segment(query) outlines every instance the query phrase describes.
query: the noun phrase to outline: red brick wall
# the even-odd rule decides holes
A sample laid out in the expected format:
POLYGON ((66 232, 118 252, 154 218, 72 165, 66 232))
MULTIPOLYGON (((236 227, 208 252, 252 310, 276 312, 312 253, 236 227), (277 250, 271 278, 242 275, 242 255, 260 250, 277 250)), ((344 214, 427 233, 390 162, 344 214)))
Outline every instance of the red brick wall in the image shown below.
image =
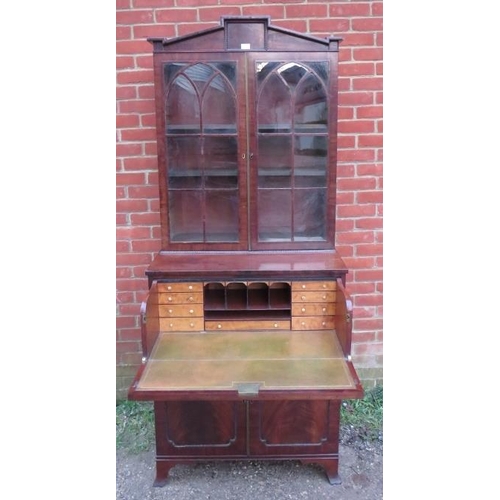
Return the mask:
POLYGON ((321 37, 339 34, 344 40, 340 45, 338 188, 337 231, 336 246, 349 268, 348 288, 354 300, 353 359, 366 387, 382 380, 382 89, 382 1, 259 0, 117 0, 116 25, 117 111, 117 282, 117 396, 122 398, 140 362, 139 308, 147 289, 145 270, 160 247, 158 188, 153 91, 152 46, 144 39, 149 36, 178 36, 215 26, 223 15, 269 15, 273 25, 321 37))

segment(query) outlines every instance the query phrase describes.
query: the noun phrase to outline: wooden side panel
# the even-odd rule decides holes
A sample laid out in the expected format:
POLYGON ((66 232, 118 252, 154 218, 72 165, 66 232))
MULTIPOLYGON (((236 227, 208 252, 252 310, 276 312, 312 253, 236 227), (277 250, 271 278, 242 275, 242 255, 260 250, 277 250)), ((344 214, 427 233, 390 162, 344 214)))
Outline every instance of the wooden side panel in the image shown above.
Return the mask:
POLYGON ((351 352, 352 324, 352 317, 353 307, 351 298, 343 286, 341 279, 337 279, 336 305, 335 324, 336 333, 344 353, 347 357, 351 352))
POLYGON ((312 400, 292 401, 282 400, 280 401, 255 401, 250 404, 250 453, 257 455, 279 455, 285 453, 292 455, 311 454, 329 454, 338 452, 339 401, 321 400, 312 400))
POLYGON ((159 295, 156 281, 154 281, 145 300, 141 305, 141 335, 143 356, 147 358, 150 354, 154 344, 158 336, 160 329, 159 308, 158 304, 159 300, 159 295))
POLYGON ((246 449, 245 414, 244 403, 237 401, 171 401, 167 402, 155 402, 155 415, 157 450, 157 455, 167 456, 171 455, 180 456, 204 456, 243 455, 246 449))

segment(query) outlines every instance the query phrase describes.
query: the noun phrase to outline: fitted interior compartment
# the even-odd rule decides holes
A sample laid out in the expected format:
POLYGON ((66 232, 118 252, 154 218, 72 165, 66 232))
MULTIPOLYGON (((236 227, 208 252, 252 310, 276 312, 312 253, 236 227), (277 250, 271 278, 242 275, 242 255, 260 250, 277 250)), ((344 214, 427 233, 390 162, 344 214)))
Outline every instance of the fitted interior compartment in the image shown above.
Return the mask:
POLYGON ((225 283, 212 282, 204 284, 204 312, 206 320, 228 320, 287 319, 291 319, 291 285, 287 282, 231 282, 225 283))

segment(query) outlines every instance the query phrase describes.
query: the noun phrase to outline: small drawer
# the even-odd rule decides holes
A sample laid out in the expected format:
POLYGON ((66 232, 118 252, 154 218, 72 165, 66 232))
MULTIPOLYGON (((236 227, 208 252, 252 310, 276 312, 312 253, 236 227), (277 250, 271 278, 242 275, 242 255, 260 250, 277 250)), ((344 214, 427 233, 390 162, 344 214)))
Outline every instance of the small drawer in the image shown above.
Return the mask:
POLYGON ((159 317, 203 317, 203 308, 202 304, 196 303, 191 304, 193 305, 177 305, 179 304, 171 305, 159 305, 159 317))
POLYGON ((320 290, 327 290, 329 291, 336 290, 336 281, 304 281, 302 282, 292 282, 292 291, 296 291, 305 290, 309 291, 320 290))
POLYGON ((313 330, 334 329, 335 325, 334 317, 321 317, 317 316, 313 317, 302 317, 292 318, 292 330, 313 330))
POLYGON ((201 304, 203 301, 203 292, 183 293, 176 293, 178 292, 168 293, 169 292, 159 294, 158 301, 159 304, 193 304, 197 303, 201 304))
POLYGON ((203 284, 195 282, 163 282, 157 284, 157 288, 159 292, 203 292, 203 284))
POLYGON ((205 330, 210 331, 217 330, 221 331, 228 330, 244 330, 248 331, 259 330, 281 330, 285 329, 290 330, 290 321, 286 320, 279 320, 275 321, 271 320, 230 320, 224 321, 205 321, 205 330))
POLYGON ((294 291, 292 294, 292 303, 303 302, 313 302, 317 303, 328 302, 335 302, 335 291, 294 291))
POLYGON ((202 331, 204 326, 202 317, 198 318, 159 318, 160 326, 160 331, 202 331))
POLYGON ((292 305, 292 316, 330 316, 335 314, 336 306, 335 302, 321 303, 296 303, 292 305))

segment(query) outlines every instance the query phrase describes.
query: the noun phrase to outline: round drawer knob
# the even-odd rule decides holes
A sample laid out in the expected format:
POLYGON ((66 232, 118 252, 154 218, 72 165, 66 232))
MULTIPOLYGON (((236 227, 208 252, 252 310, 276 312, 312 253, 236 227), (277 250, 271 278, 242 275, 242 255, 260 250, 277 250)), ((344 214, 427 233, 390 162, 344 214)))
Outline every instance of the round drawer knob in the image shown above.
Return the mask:
POLYGON ((193 288, 192 285, 189 285, 188 288, 190 290, 194 289, 193 288))
POLYGON ((302 287, 302 289, 305 289, 306 287, 307 286, 303 284, 302 287))
POLYGON ((173 310, 171 309, 169 309, 168 312, 169 314, 173 314, 173 310))
POLYGON ((173 300, 171 296, 169 296, 168 299, 169 303, 170 302, 173 300))
POLYGON ((193 314, 194 312, 193 308, 192 310, 191 308, 189 311, 190 314, 193 314))
POLYGON ((194 299, 191 295, 188 300, 189 300, 191 303, 194 299))
POLYGON ((304 322, 301 323, 302 326, 306 326, 306 323, 304 322))
POLYGON ((276 323, 274 323, 274 328, 278 328, 278 324, 276 323))
POLYGON ((326 298, 326 295, 323 295, 322 298, 324 300, 326 300, 327 296, 326 298))
POLYGON ((326 308, 324 306, 322 309, 322 312, 326 312, 326 308))
POLYGON ((167 288, 168 291, 171 291, 172 290, 172 286, 168 285, 167 288))
POLYGON ((217 326, 218 329, 221 329, 222 327, 221 323, 220 325, 219 323, 217 326))
POLYGON ((304 306, 301 310, 301 312, 305 312, 306 310, 306 309, 304 306))
POLYGON ((326 289, 326 285, 324 282, 322 285, 323 290, 324 289, 326 289))
POLYGON ((190 327, 193 328, 194 327, 194 323, 190 323, 190 327))
POLYGON ((326 326, 326 322, 323 321, 322 324, 322 326, 326 326))
POLYGON ((301 296, 302 301, 303 300, 306 300, 306 297, 305 296, 301 296))
POLYGON ((173 324, 171 322, 169 325, 170 328, 173 328, 173 324))

